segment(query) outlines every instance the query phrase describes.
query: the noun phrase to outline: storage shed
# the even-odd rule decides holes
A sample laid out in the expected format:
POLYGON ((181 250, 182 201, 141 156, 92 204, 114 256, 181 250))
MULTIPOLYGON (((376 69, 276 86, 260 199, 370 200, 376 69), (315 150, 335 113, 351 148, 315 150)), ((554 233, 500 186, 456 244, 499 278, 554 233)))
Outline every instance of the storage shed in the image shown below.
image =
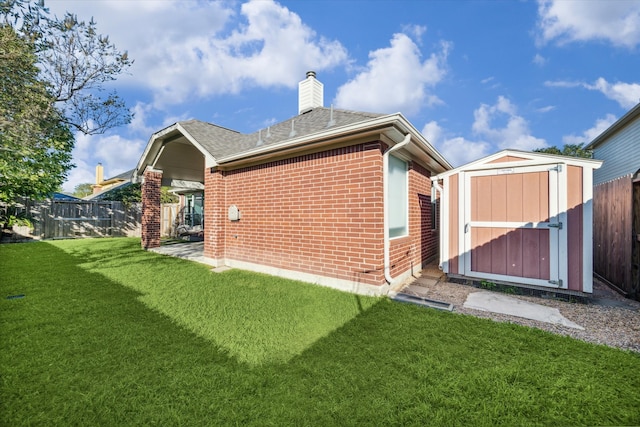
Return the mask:
POLYGON ((432 177, 434 191, 440 192, 440 268, 451 277, 513 283, 535 288, 561 290, 569 292, 592 293, 592 180, 593 170, 601 166, 602 161, 512 150, 504 150, 497 153, 432 177))

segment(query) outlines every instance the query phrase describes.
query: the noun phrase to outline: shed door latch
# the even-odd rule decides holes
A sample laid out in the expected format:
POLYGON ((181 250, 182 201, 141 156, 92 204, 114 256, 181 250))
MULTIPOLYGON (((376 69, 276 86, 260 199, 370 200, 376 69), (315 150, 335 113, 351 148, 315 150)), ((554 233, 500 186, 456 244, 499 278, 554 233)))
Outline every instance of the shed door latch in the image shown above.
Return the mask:
POLYGON ((558 286, 560 288, 561 288, 563 283, 562 279, 558 279, 560 280, 549 280, 548 283, 558 286))
POLYGON ((549 229, 550 228, 554 228, 563 229, 563 223, 561 222, 557 223, 552 223, 548 224, 549 229))

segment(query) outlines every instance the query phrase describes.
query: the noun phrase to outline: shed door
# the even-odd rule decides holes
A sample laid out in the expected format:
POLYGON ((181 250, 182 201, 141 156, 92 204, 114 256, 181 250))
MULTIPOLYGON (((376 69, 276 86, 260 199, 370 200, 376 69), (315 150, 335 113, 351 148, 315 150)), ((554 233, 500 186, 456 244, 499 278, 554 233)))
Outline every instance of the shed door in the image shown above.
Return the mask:
POLYGON ((559 272, 560 247, 564 238, 566 248, 566 228, 562 233, 558 204, 559 185, 558 172, 562 166, 537 166, 486 170, 466 173, 465 228, 464 232, 465 248, 465 272, 467 276, 558 288, 566 288, 566 280, 562 281, 559 272))

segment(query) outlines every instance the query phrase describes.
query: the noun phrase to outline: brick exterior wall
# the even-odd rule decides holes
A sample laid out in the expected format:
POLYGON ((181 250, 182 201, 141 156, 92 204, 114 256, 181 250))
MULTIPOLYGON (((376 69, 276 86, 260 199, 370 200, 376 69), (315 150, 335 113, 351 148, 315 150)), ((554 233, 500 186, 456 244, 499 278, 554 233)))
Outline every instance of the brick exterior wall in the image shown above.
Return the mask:
POLYGON ((144 177, 144 181, 142 185, 142 209, 141 232, 141 246, 146 249, 160 246, 161 223, 161 188, 162 172, 154 171, 145 171, 144 177))
MULTIPOLYGON (((385 147, 381 142, 370 142, 229 171, 207 170, 205 174, 205 256, 218 260, 229 259, 371 285, 384 285, 383 254, 383 151, 385 147), (230 205, 236 205, 241 213, 240 221, 229 221, 227 214, 230 205)), ((413 265, 419 268, 424 261, 436 254, 437 236, 431 232, 430 215, 430 199, 431 185, 428 171, 414 164, 409 171, 410 236, 392 240, 391 251, 392 276, 403 273, 413 265)))
POLYGON ((205 235, 204 244, 204 256, 216 260, 223 259, 225 255, 225 231, 228 220, 226 210, 228 206, 225 196, 224 177, 224 173, 213 168, 205 170, 204 211, 204 231, 205 235))
POLYGON ((231 222, 224 216, 226 247, 223 254, 226 258, 367 284, 379 284, 383 283, 383 219, 382 164, 381 145, 375 142, 327 151, 230 171, 224 172, 225 210, 232 204, 237 205, 242 215, 241 221, 231 222))

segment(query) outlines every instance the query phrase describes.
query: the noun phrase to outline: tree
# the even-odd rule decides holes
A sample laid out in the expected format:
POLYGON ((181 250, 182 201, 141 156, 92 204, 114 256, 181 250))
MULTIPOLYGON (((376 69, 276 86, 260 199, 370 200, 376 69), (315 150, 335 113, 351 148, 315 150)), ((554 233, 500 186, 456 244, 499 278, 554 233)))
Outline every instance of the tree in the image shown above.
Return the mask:
POLYGON ((90 183, 83 183, 76 185, 72 194, 74 196, 80 198, 82 198, 90 195, 93 194, 93 185, 90 183))
POLYGON ((551 147, 536 149, 532 151, 537 152, 552 154, 562 155, 574 157, 587 158, 592 158, 592 151, 584 149, 584 142, 579 144, 565 144, 561 150, 555 146, 551 147))
POLYGON ((0 24, 0 201, 11 203, 19 196, 25 196, 37 199, 48 195, 59 187, 66 177, 66 173, 71 167, 71 153, 74 141, 73 136, 62 115, 54 105, 55 99, 48 89, 48 85, 39 79, 39 72, 34 45, 20 37, 11 26, 0 24))
POLYGON ((115 91, 106 92, 104 84, 114 80, 134 63, 128 56, 127 52, 120 52, 107 36, 99 35, 95 21, 78 21, 77 16, 67 12, 63 18, 51 17, 42 0, 33 3, 28 0, 0 0, 0 15, 5 25, 10 25, 24 38, 34 44, 42 79, 50 84, 51 93, 63 114, 63 122, 75 129, 86 134, 100 134, 111 128, 129 123, 132 117, 124 102, 115 91))
MULTIPOLYGON (((141 183, 136 183, 121 187, 106 193, 103 200, 120 201, 126 204, 142 201, 141 190, 141 183)), ((162 203, 177 203, 179 200, 178 196, 170 192, 168 187, 162 187, 160 201, 162 203)))

